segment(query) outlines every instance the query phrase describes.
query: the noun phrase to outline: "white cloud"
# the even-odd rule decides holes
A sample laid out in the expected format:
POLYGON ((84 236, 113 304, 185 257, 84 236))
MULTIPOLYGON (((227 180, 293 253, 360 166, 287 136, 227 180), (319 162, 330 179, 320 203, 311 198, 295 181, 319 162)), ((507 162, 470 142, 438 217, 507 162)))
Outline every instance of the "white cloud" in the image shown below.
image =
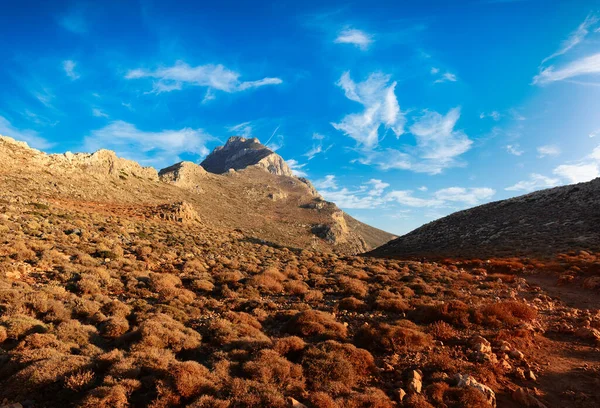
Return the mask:
POLYGON ((422 186, 418 188, 418 190, 424 192, 428 190, 429 189, 425 186, 422 186))
POLYGON ((74 61, 70 60, 66 60, 62 62, 62 64, 63 68, 67 76, 73 80, 77 80, 80 76, 75 70, 76 64, 74 61))
POLYGON ((542 61, 542 65, 551 59, 564 54, 577 45, 582 42, 589 32, 590 28, 598 23, 598 17, 590 13, 586 18, 578 27, 575 31, 571 33, 567 39, 563 41, 559 49, 554 53, 542 61))
POLYGON ((598 137, 596 136, 600 135, 600 129, 596 129, 598 130, 592 131, 589 135, 589 137, 591 138, 598 137))
POLYGON ((363 31, 355 29, 345 29, 340 32, 337 37, 334 41, 335 43, 352 44, 364 51, 368 49, 370 45, 373 41, 372 36, 368 34, 363 31))
POLYGON ((600 53, 582 58, 569 63, 558 69, 553 66, 542 69, 540 73, 534 77, 533 84, 540 85, 563 80, 583 75, 596 74, 600 73, 600 53))
POLYGON ((511 191, 518 191, 529 192, 556 186, 560 183, 559 179, 547 177, 536 173, 531 173, 529 180, 520 181, 514 185, 508 187, 504 190, 511 191))
POLYGON ((426 111, 410 128, 410 132, 417 138, 417 146, 420 151, 420 157, 429 160, 434 160, 443 165, 448 165, 455 160, 454 158, 464 153, 470 149, 472 142, 462 130, 455 130, 456 123, 460 117, 460 108, 457 107, 450 110, 446 115, 442 115, 436 112, 426 111))
POLYGON ((441 77, 434 81, 434 83, 454 82, 458 81, 457 80, 457 78, 455 74, 449 72, 445 72, 441 77))
POLYGON ((435 198, 444 202, 454 202, 463 203, 469 205, 475 205, 479 203, 490 199, 496 193, 494 189, 488 188, 473 188, 451 187, 436 191, 434 194, 435 198))
POLYGON ((571 183, 587 182, 591 180, 600 176, 600 171, 598 163, 579 163, 577 164, 567 164, 556 167, 553 171, 554 174, 559 176, 567 180, 571 183))
POLYGON ((440 69, 435 67, 432 67, 430 71, 431 74, 434 75, 435 75, 440 72, 440 69))
POLYGON ((480 119, 484 119, 487 117, 491 118, 495 121, 499 121, 501 119, 502 115, 497 111, 493 111, 489 113, 484 113, 483 111, 480 115, 480 119))
POLYGON ((335 129, 340 130, 366 148, 374 148, 379 142, 379 131, 381 127, 392 130, 397 137, 404 133, 405 118, 400 109, 395 93, 396 82, 390 82, 390 76, 380 73, 372 73, 364 82, 356 83, 351 79, 350 74, 346 71, 336 84, 343 89, 347 98, 363 105, 364 109, 361 113, 347 115, 338 123, 332 123, 335 129))
POLYGON ((516 145, 508 145, 506 146, 506 150, 511 154, 517 156, 521 156, 524 152, 524 151, 520 149, 520 145, 518 144, 514 144, 516 145))
POLYGON ((84 138, 84 149, 92 151, 104 148, 116 151, 121 156, 137 161, 146 165, 153 165, 157 167, 168 166, 180 160, 179 155, 185 153, 196 155, 202 157, 209 153, 205 143, 215 139, 201 129, 184 128, 179 130, 164 130, 157 132, 146 132, 138 129, 132 124, 122 121, 114 121, 104 127, 93 131, 84 138))
POLYGON ((547 156, 551 156, 553 157, 557 156, 561 154, 561 151, 559 147, 555 145, 545 145, 537 148, 538 156, 538 157, 542 158, 547 156))
POLYGON ((21 130, 16 128, 4 117, 0 115, 0 135, 11 137, 17 140, 23 141, 27 142, 29 146, 38 149, 46 149, 50 148, 55 145, 55 144, 48 141, 42 137, 39 136, 38 132, 29 129, 21 130))
POLYGON ((318 189, 324 189, 322 190, 333 189, 338 189, 337 184, 335 180, 335 176, 333 175, 326 175, 324 179, 320 179, 314 182, 314 186, 318 189))
POLYGON ((263 86, 282 84, 281 78, 273 78, 269 77, 253 81, 239 81, 240 74, 227 68, 222 65, 216 65, 210 64, 193 67, 182 61, 177 61, 174 66, 159 68, 153 71, 149 70, 141 69, 130 70, 124 78, 129 79, 154 78, 152 93, 168 92, 182 89, 184 85, 198 86, 208 88, 205 101, 215 98, 211 91, 218 90, 229 93, 242 91, 263 86))
POLYGON ((386 188, 390 186, 390 184, 378 179, 371 179, 367 184, 371 186, 371 188, 368 193, 371 196, 381 196, 383 192, 386 188))
POLYGON ((298 163, 298 161, 293 159, 291 159, 286 161, 287 164, 291 170, 294 175, 298 177, 306 177, 307 173, 306 172, 302 170, 306 165, 306 163, 302 164, 298 163))
POLYGON ((327 152, 334 145, 332 144, 324 148, 323 145, 323 141, 325 140, 325 136, 318 133, 313 133, 312 139, 315 140, 313 147, 308 150, 304 155, 308 160, 312 160, 316 155, 327 152))
POLYGON ((389 201, 394 201, 402 205, 412 207, 426 207, 439 206, 443 204, 441 200, 433 199, 425 199, 412 196, 412 191, 408 190, 396 190, 391 192, 386 195, 386 199, 389 201))
POLYGON ((253 129, 252 125, 250 121, 246 122, 244 122, 227 128, 228 131, 238 136, 242 136, 246 138, 247 138, 251 137, 253 129))
POLYGON ((391 185, 378 179, 372 179, 365 183, 355 190, 351 190, 345 187, 340 188, 334 175, 328 175, 323 179, 315 181, 315 186, 324 198, 335 203, 342 208, 361 209, 372 209, 386 207, 396 204, 407 207, 426 208, 444 208, 448 207, 455 208, 457 204, 461 206, 468 206, 475 205, 488 200, 495 194, 495 190, 488 188, 470 188, 452 187, 436 191, 428 197, 418 197, 410 190, 394 190, 384 194, 384 191, 391 185))
POLYGON ((98 108, 93 108, 92 111, 92 115, 96 117, 101 117, 108 118, 109 116, 109 115, 105 113, 105 112, 98 108))

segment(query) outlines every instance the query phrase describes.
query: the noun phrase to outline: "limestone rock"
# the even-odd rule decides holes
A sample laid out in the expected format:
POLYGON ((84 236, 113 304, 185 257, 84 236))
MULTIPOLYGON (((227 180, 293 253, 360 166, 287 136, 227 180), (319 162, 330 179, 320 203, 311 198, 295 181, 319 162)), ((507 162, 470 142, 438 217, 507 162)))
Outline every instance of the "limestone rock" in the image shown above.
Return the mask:
POLYGON ((464 375, 458 374, 456 375, 458 382, 457 387, 461 388, 464 387, 470 387, 476 389, 481 392, 485 396, 487 401, 492 407, 496 407, 496 398, 495 394, 492 389, 485 385, 478 382, 471 376, 467 374, 464 375))
POLYGON ((224 146, 220 146, 214 149, 212 153, 208 155, 201 164, 203 168, 212 173, 221 174, 228 172, 229 169, 240 170, 252 166, 261 168, 272 174, 292 177, 293 173, 289 167, 281 157, 265 146, 256 138, 248 139, 241 137, 235 136, 230 138, 224 146))
POLYGON ((513 392, 512 397, 514 401, 525 407, 536 408, 548 408, 536 398, 531 391, 524 388, 519 388, 513 392))
POLYGON ((158 173, 161 181, 178 186, 178 187, 190 190, 198 193, 202 193, 202 182, 208 177, 208 173, 200 166, 194 163, 186 161, 183 161, 163 169, 158 173))

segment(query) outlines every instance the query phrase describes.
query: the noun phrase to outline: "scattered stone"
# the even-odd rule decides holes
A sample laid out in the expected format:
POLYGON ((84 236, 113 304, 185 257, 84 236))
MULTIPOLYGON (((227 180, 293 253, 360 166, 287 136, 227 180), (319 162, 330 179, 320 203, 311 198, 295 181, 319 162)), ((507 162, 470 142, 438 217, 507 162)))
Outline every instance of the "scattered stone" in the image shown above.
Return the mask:
POLYGON ((519 388, 513 392, 512 397, 514 401, 525 407, 538 408, 548 408, 534 396, 532 391, 524 388, 519 388))
POLYGON ((401 387, 398 391, 398 399, 401 403, 403 401, 407 394, 401 387))
POLYGON ((523 360, 524 358, 524 354, 520 351, 516 350, 512 350, 508 353, 510 357, 515 359, 518 360, 523 360))
POLYGON ((458 381, 457 387, 461 388, 466 387, 470 387, 478 390, 485 396, 487 401, 492 407, 496 407, 496 398, 495 394, 491 388, 485 385, 480 383, 473 377, 467 374, 464 375, 458 374, 456 376, 457 383, 458 381))
POLYGON ((289 407, 294 408, 306 408, 308 407, 297 400, 291 397, 288 399, 288 403, 289 407))
POLYGON ((422 376, 418 371, 414 370, 412 370, 409 374, 409 382, 407 387, 409 392, 414 393, 421 393, 422 389, 422 376))

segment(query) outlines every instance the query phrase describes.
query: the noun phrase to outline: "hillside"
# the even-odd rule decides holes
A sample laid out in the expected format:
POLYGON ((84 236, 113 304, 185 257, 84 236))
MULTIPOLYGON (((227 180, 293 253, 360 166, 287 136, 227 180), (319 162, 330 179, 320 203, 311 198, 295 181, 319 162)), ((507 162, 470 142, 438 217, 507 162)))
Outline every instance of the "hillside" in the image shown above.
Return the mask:
MULTIPOLYGON (((60 154, 48 155, 8 138, 0 137, 1 185, 0 198, 7 200, 20 200, 52 203, 56 206, 75 208, 94 208, 117 216, 150 214, 162 206, 186 203, 197 215, 200 223, 212 228, 241 230, 247 237, 269 241, 277 245, 352 253, 363 252, 386 242, 394 236, 356 221, 332 204, 324 202, 307 180, 281 174, 281 169, 289 169, 283 160, 272 152, 251 157, 243 154, 247 145, 244 138, 231 138, 226 150, 234 158, 244 156, 244 168, 237 162, 238 171, 229 171, 224 174, 214 174, 193 163, 185 162, 175 164, 158 172, 152 168, 145 168, 134 162, 117 157, 114 152, 102 150, 92 154, 60 154), (268 163, 280 163, 277 169, 264 164, 268 163)), ((253 139, 253 146, 262 146, 253 139)))
MULTIPOLYGON (((323 201, 305 180, 270 173, 269 167, 253 166, 216 175, 191 162, 178 163, 158 172, 104 151, 91 154, 46 155, 8 138, 0 139, 0 408, 82 407, 87 408, 170 407, 211 408, 365 408, 426 407, 463 408, 570 406, 592 408, 599 406, 597 347, 600 343, 600 313, 595 309, 597 295, 582 301, 579 286, 566 286, 565 304, 555 295, 564 295, 545 281, 555 279, 551 272, 529 275, 551 266, 537 262, 488 263, 476 260, 443 264, 343 255, 364 242, 374 242, 381 233, 347 216, 333 204, 323 201)), ((599 255, 583 254, 562 258, 560 268, 591 289, 600 288, 600 277, 586 275, 598 263, 599 255)))
POLYGON ((368 253, 371 256, 407 258, 438 258, 442 257, 463 258, 516 257, 520 256, 543 257, 552 257, 558 254, 580 250, 595 252, 600 248, 600 234, 597 229, 600 224, 600 178, 589 182, 547 189, 518 197, 491 203, 455 213, 427 224, 368 253))

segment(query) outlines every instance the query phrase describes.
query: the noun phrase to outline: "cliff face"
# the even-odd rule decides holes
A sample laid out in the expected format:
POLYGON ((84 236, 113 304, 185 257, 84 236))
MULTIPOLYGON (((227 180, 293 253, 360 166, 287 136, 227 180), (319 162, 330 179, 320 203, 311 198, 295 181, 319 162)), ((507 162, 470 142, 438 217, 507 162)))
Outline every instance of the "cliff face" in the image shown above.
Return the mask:
POLYGON ((132 176, 148 180, 158 181, 158 173, 154 168, 141 166, 133 161, 118 157, 115 152, 108 150, 100 150, 91 154, 85 153, 75 153, 67 152, 63 154, 52 154, 48 155, 38 150, 29 147, 26 143, 17 141, 9 137, 0 136, 0 148, 5 159, 11 161, 15 165, 36 165, 46 167, 48 171, 61 172, 69 172, 77 170, 96 175, 115 177, 125 177, 132 176))
POLYGON ((161 181, 186 189, 199 193, 203 192, 202 185, 206 180, 208 176, 208 174, 202 166, 190 162, 182 161, 159 171, 159 177, 161 181))
POLYGON ((248 139, 241 137, 231 137, 224 146, 217 147, 201 164, 204 169, 210 172, 218 174, 226 173, 229 169, 240 170, 251 166, 255 166, 276 175, 293 176, 292 171, 282 158, 262 144, 256 138, 248 139))
POLYGON ((540 191, 510 199, 487 204, 453 214, 425 225, 374 250, 368 254, 373 256, 396 257, 489 257, 514 256, 550 256, 575 250, 597 251, 600 246, 600 234, 597 229, 600 224, 600 178, 588 182, 559 187, 540 191))

